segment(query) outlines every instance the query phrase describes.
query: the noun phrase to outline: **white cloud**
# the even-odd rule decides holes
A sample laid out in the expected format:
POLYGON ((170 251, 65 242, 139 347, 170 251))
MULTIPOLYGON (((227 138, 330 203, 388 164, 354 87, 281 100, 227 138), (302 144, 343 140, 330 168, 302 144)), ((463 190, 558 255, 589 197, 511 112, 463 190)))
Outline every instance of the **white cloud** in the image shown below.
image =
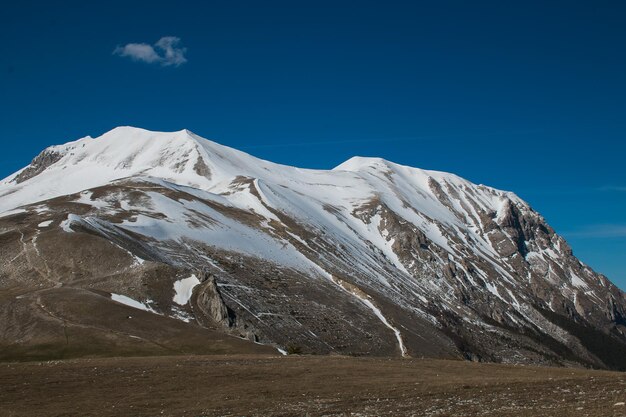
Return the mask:
POLYGON ((164 52, 164 62, 166 62, 166 65, 173 65, 177 66, 187 62, 187 60, 184 55, 186 51, 186 48, 176 48, 180 41, 179 37, 168 36, 170 37, 163 37, 156 43, 156 47, 164 52))
POLYGON ((144 43, 130 43, 122 47, 118 47, 115 49, 114 54, 122 56, 129 57, 134 60, 147 62, 148 63, 153 63, 161 60, 162 58, 156 52, 152 46, 144 43))
POLYGON ((131 58, 132 60, 150 63, 157 63, 163 66, 179 66, 188 61, 185 57, 186 49, 178 46, 180 42, 180 38, 172 36, 167 36, 160 39, 153 45, 142 43, 132 43, 122 46, 117 46, 113 52, 114 55, 131 58))

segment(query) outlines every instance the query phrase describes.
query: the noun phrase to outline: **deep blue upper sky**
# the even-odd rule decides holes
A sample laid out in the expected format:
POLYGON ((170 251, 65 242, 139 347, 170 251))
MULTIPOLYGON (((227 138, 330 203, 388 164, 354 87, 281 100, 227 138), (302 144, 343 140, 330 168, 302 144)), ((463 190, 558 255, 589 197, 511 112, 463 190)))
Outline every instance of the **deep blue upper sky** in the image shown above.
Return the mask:
POLYGON ((5 3, 0 18, 0 132, 3 150, 0 156, 0 178, 27 164, 42 148, 88 135, 97 136, 118 125, 131 125, 156 130, 190 129, 200 135, 275 162, 314 168, 331 168, 353 155, 378 156, 410 166, 454 172, 476 182, 516 192, 546 217, 549 223, 568 239, 576 255, 626 290, 626 32, 626 1, 425 2, 298 2, 245 1, 167 2, 20 2, 5 3), (166 35, 180 37, 186 61, 178 66, 134 61, 113 50, 129 43, 153 44, 166 35))

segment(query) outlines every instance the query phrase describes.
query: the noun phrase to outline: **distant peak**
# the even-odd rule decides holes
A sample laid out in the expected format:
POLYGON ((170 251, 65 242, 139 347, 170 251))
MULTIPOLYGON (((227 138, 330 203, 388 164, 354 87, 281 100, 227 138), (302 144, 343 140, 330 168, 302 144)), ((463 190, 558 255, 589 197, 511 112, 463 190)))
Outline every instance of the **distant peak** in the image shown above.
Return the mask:
POLYGON ((111 133, 119 133, 138 132, 152 132, 150 131, 142 128, 131 126, 117 126, 110 130, 105 133, 104 135, 111 133))
POLYGON ((365 168, 378 167, 390 167, 391 162, 379 157, 370 157, 354 156, 332 169, 338 171, 359 171, 365 168))

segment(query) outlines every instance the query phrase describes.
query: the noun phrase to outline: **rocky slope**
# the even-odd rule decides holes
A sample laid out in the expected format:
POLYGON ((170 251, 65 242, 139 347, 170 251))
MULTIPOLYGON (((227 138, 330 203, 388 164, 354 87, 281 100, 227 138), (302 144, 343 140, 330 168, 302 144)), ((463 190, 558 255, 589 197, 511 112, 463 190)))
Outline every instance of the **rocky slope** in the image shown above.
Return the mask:
POLYGON ((588 366, 626 369, 626 297, 611 282, 576 259, 565 241, 530 206, 513 194, 470 182, 451 174, 405 167, 376 158, 353 158, 330 171, 300 169, 267 162, 201 138, 188 131, 160 133, 125 127, 117 128, 96 139, 87 138, 46 149, 31 165, 0 182, 0 344, 6 357, 52 356, 155 351, 196 352, 220 337, 237 347, 241 337, 257 343, 246 346, 323 354, 428 356, 504 362, 588 366))

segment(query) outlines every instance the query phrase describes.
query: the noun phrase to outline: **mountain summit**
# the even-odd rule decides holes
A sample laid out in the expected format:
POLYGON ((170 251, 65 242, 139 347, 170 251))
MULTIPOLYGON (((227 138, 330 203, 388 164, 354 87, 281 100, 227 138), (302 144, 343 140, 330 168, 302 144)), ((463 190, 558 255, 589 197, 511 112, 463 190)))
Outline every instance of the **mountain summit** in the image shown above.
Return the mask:
POLYGON ((100 354, 230 351, 276 348, 307 353, 327 354, 427 356, 516 363, 553 364, 626 369, 626 296, 608 280, 580 262, 563 239, 530 206, 514 194, 470 182, 452 174, 403 166, 378 158, 354 157, 331 170, 310 170, 275 164, 201 138, 186 130, 166 134, 121 126, 97 138, 88 137, 46 149, 28 166, 0 182, 1 293, 0 347, 5 357, 59 357, 100 354))

